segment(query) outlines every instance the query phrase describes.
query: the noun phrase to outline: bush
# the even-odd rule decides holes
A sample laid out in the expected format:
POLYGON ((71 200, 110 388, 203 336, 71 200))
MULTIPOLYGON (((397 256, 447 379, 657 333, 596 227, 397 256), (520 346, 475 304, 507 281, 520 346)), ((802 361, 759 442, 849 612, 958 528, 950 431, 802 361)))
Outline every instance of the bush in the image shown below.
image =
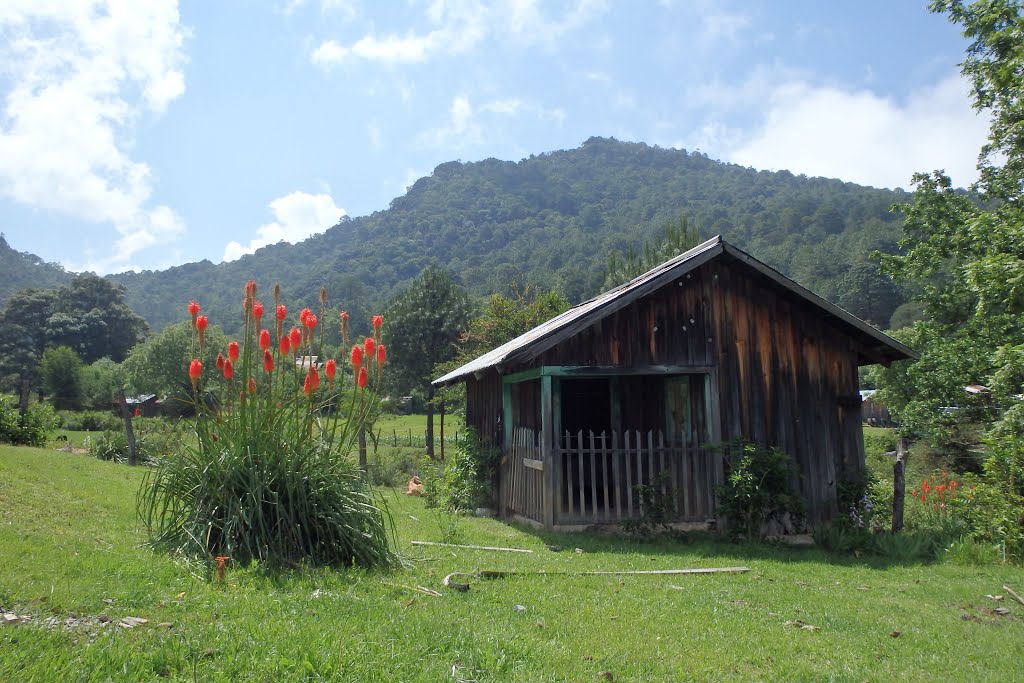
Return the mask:
POLYGON ((493 485, 499 450, 484 445, 473 430, 467 430, 467 438, 451 451, 451 455, 445 462, 434 468, 424 468, 424 495, 427 505, 450 511, 466 511, 493 505, 493 485))
MULTIPOLYGON (((336 383, 337 360, 331 359, 323 367, 323 387, 319 368, 297 368, 295 356, 327 357, 317 321, 328 319, 323 292, 319 316, 304 308, 292 336, 282 327, 285 311, 281 306, 276 330, 262 330, 254 311, 264 309, 255 299, 255 282, 246 285, 244 340, 225 349, 220 372, 203 369, 200 358, 206 319, 192 303, 194 360, 188 366, 193 389, 194 438, 184 439, 180 452, 164 458, 147 475, 139 495, 139 511, 154 546, 201 557, 227 556, 243 565, 255 560, 265 567, 291 567, 299 565, 390 566, 398 561, 391 547, 393 529, 385 505, 374 496, 366 476, 355 463, 352 454, 356 434, 378 399, 370 387, 378 387, 385 354, 376 354, 379 338, 370 338, 350 355, 354 372, 342 371, 336 383), (347 379, 357 376, 359 388, 349 393, 341 411, 324 414, 320 408, 335 402, 347 379), (257 337, 268 345, 265 351, 256 347, 257 337)), ((380 319, 375 318, 373 327, 379 335, 380 319)))
POLYGON ((25 415, 20 414, 18 402, 14 397, 6 395, 0 395, 0 443, 38 447, 45 446, 51 433, 57 428, 57 421, 53 410, 49 405, 37 403, 30 404, 25 415))
POLYGON ((121 418, 109 411, 89 410, 91 411, 57 411, 57 417, 61 428, 71 431, 115 431, 122 428, 123 422, 121 418))
POLYGON ((727 529, 733 537, 759 538, 765 533, 766 525, 773 521, 784 523, 787 517, 794 528, 801 527, 804 519, 804 502, 792 489, 791 482, 796 480, 798 475, 791 457, 781 450, 748 443, 740 443, 723 448, 726 470, 726 483, 717 487, 718 509, 726 519, 727 529))

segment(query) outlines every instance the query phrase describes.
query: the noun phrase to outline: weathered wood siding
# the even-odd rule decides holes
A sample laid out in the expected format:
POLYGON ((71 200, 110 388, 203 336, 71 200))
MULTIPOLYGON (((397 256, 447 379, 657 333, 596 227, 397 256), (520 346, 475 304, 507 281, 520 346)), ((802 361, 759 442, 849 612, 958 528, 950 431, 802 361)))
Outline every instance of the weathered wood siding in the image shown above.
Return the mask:
POLYGON ((502 385, 500 375, 493 369, 486 372, 480 379, 468 377, 466 383, 466 425, 476 429, 482 441, 489 446, 501 447, 503 443, 503 430, 506 426, 500 423, 502 416, 502 385))

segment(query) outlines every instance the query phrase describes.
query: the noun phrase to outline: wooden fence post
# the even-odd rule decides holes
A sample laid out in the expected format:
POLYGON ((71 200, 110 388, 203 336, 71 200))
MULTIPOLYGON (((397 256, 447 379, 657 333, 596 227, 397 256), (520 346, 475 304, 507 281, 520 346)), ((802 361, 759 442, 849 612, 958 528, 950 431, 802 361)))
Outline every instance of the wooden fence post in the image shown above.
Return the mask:
POLYGON ((122 386, 119 390, 118 397, 120 404, 120 410, 121 416, 124 422, 128 449, 128 464, 133 467, 136 463, 136 446, 132 423, 132 416, 128 408, 125 393, 122 386))
POLYGON ((909 442, 907 438, 899 438, 897 445, 897 453, 894 468, 894 474, 892 531, 897 532, 903 529, 905 502, 905 471, 909 442))
POLYGON ((359 427, 358 434, 359 465, 365 476, 367 471, 367 457, 366 434, 364 425, 359 427))

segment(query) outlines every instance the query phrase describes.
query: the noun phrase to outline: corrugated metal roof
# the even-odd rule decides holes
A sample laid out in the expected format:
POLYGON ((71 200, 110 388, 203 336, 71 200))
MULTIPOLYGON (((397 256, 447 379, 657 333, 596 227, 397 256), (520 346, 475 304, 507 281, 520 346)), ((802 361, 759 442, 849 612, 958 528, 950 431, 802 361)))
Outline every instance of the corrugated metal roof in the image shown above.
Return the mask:
POLYGON ((529 361, 593 323, 627 306, 636 300, 721 255, 726 254, 744 263, 798 297, 814 305, 859 333, 866 335, 880 345, 880 355, 887 360, 917 357, 913 350, 842 309, 820 297, 739 249, 729 244, 718 235, 673 258, 630 281, 578 305, 466 364, 432 381, 436 385, 451 384, 469 375, 493 367, 529 361))

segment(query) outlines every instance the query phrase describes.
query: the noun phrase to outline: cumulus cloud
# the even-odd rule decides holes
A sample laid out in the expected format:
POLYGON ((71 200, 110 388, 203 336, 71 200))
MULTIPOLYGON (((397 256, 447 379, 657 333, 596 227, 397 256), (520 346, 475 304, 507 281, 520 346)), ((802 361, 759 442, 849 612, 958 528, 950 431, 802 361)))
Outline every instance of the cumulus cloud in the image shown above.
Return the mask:
POLYGON ((111 0, 6 0, 0 8, 0 68, 3 103, 0 118, 0 193, 18 203, 83 220, 112 225, 120 235, 113 252, 97 256, 88 266, 105 273, 124 264, 139 250, 175 239, 184 231, 184 224, 169 206, 151 206, 152 174, 148 165, 129 156, 133 127, 139 116, 147 112, 158 114, 185 92, 183 43, 186 37, 175 2, 115 2, 111 0))
MULTIPOLYGON (((834 177, 863 184, 884 187, 907 187, 914 172, 944 168, 957 185, 964 186, 977 179, 975 166, 978 152, 986 137, 989 122, 970 107, 967 84, 957 75, 951 75, 932 86, 913 92, 901 103, 866 90, 851 90, 828 86, 814 86, 804 82, 788 82, 776 87, 767 100, 767 111, 757 129, 726 150, 724 156, 733 162, 764 169, 783 169, 814 176, 834 177)), ((719 141, 736 138, 736 134, 719 129, 716 133, 719 141)))
POLYGON ((522 45, 553 45, 566 34, 584 25, 607 9, 607 0, 577 0, 559 15, 549 15, 540 10, 538 0, 506 0, 494 3, 477 0, 466 0, 462 2, 435 1, 426 5, 425 18, 431 27, 428 31, 383 34, 369 33, 347 46, 333 39, 324 40, 311 50, 310 59, 317 67, 330 68, 352 59, 386 63, 422 63, 438 56, 463 54, 491 39, 507 39, 522 45))
POLYGON ((244 255, 253 253, 259 248, 282 241, 294 243, 324 232, 337 223, 340 218, 346 214, 345 210, 335 205, 334 201, 329 194, 308 194, 299 190, 270 201, 269 207, 275 218, 273 222, 260 226, 256 231, 256 235, 246 247, 236 241, 231 241, 226 245, 223 257, 224 261, 233 261, 244 255))

